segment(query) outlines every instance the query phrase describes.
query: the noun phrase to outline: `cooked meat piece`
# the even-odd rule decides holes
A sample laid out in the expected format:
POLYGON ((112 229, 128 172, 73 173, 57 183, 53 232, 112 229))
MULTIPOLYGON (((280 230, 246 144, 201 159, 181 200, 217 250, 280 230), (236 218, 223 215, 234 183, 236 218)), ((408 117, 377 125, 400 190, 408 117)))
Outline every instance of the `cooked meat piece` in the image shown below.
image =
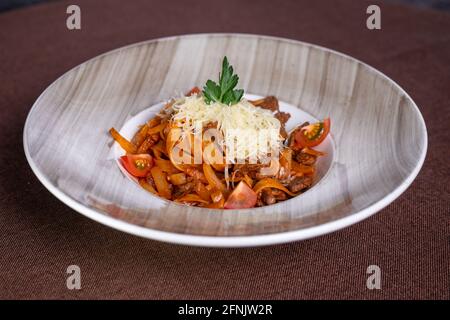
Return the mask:
POLYGON ((290 118, 290 114, 285 112, 277 112, 275 115, 275 117, 279 120, 281 125, 280 130, 280 134, 285 140, 288 136, 288 134, 285 128, 285 125, 289 118, 290 118))
POLYGON ((301 177, 297 177, 295 178, 289 183, 288 188, 291 192, 296 193, 304 190, 308 188, 312 185, 313 180, 312 177, 307 176, 303 176, 301 177))
POLYGON ((261 164, 235 164, 233 167, 233 171, 236 171, 236 177, 242 177, 246 174, 251 178, 253 179, 257 179, 259 177, 259 173, 261 168, 265 166, 261 164))
POLYGON ((193 192, 195 187, 195 183, 193 182, 188 182, 182 185, 175 186, 174 195, 175 198, 181 197, 182 196, 193 192))
POLYGON ((260 207, 265 205, 265 204, 262 199, 262 193, 260 193, 262 192, 258 193, 257 198, 256 207, 260 207))
POLYGON ((197 168, 188 166, 185 169, 186 174, 193 178, 193 180, 197 180, 206 183, 208 182, 205 177, 203 173, 203 172, 198 169, 197 168))
POLYGON ((275 115, 275 117, 282 123, 280 124, 285 124, 289 119, 291 115, 289 113, 283 112, 277 112, 275 115))
POLYGON ((266 205, 270 205, 276 203, 276 200, 273 194, 272 195, 272 191, 270 188, 266 188, 262 190, 262 199, 266 205))
POLYGON ((305 165, 310 166, 314 165, 315 162, 317 157, 300 151, 295 154, 295 160, 301 164, 305 165))
POLYGON ((278 201, 282 201, 287 199, 287 197, 286 193, 280 190, 276 189, 272 189, 272 194, 275 198, 278 201))
POLYGON ((279 110, 279 106, 277 98, 273 96, 269 96, 262 99, 257 100, 253 101, 250 101, 253 105, 266 109, 270 110, 274 112, 279 110))
POLYGON ((194 182, 188 182, 182 185, 179 185, 178 188, 179 189, 186 193, 192 192, 194 190, 194 186, 195 186, 194 182))
MULTIPOLYGON (((238 177, 243 177, 246 173, 250 178, 254 179, 258 179, 257 180, 269 177, 271 175, 264 174, 264 175, 260 172, 262 168, 271 166, 269 162, 268 164, 235 164, 233 170, 237 171, 235 176, 238 177)), ((271 176, 274 176, 277 173, 275 173, 271 176)))

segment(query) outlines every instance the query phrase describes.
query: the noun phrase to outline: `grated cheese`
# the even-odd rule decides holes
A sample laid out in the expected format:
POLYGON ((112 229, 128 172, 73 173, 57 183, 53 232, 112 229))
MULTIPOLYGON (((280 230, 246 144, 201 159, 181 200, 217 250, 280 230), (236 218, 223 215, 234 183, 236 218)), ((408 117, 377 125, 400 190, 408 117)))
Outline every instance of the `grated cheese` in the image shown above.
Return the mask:
POLYGON ((266 160, 269 153, 280 150, 283 139, 280 135, 280 129, 281 125, 278 119, 274 117, 273 113, 269 110, 254 106, 248 100, 243 99, 238 103, 230 106, 219 103, 206 104, 202 96, 198 95, 187 96, 176 100, 172 107, 174 112, 171 120, 185 131, 195 133, 197 129, 210 123, 217 122, 217 128, 223 136, 226 150, 227 162, 238 163, 249 159, 255 161, 262 161, 266 160))

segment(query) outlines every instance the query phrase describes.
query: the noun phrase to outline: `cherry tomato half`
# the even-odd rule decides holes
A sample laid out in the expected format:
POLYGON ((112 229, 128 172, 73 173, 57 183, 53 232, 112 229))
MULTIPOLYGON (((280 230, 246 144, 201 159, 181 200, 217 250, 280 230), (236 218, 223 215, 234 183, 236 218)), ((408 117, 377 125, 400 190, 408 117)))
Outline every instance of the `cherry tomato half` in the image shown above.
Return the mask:
POLYGON ((238 185, 232 192, 229 196, 224 205, 224 209, 234 209, 251 208, 255 206, 257 199, 257 195, 243 180, 238 185))
POLYGON ((295 142, 295 146, 300 148, 307 147, 313 147, 318 145, 325 139, 328 134, 330 130, 330 119, 328 118, 322 122, 318 122, 301 128, 295 132, 294 138, 295 142))
POLYGON ((125 155, 120 158, 122 164, 128 172, 132 175, 136 177, 146 177, 153 165, 153 160, 151 156, 147 154, 138 154, 134 155, 125 155))

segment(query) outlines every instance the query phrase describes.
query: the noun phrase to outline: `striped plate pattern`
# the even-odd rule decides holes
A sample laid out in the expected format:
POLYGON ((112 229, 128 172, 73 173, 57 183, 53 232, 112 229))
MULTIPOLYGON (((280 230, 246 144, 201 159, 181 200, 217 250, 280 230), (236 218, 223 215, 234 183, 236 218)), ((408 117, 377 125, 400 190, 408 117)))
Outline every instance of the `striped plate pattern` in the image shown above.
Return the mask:
POLYGON ((418 108, 405 91, 380 72, 355 59, 328 49, 297 41, 263 36, 235 34, 201 34, 157 39, 121 48, 94 58, 67 72, 46 89, 35 103, 27 119, 24 131, 24 146, 27 158, 35 174, 52 193, 71 207, 97 221, 127 232, 163 241, 206 246, 251 246, 299 240, 330 232, 355 223, 378 211, 398 197, 411 183, 419 171, 425 158, 427 143, 426 127, 418 108), (250 93, 263 96, 272 95, 318 118, 332 117, 331 137, 334 142, 334 154, 330 170, 313 188, 296 198, 270 206, 248 210, 213 210, 184 206, 151 195, 124 177, 112 159, 112 140, 108 133, 110 126, 121 128, 126 121, 148 107, 203 83, 209 78, 216 78, 220 62, 224 55, 228 56, 240 77, 240 86, 250 93))

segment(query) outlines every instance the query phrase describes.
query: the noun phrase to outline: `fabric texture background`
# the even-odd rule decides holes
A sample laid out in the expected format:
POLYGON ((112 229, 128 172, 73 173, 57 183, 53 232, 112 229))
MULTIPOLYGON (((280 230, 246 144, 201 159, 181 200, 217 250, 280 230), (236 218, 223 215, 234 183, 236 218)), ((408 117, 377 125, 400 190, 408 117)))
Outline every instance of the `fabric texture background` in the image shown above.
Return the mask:
POLYGON ((450 14, 375 2, 381 6, 382 30, 371 31, 366 28, 366 7, 374 2, 345 0, 331 1, 237 1, 214 2, 209 0, 176 2, 138 0, 126 2, 118 0, 100 1, 75 1, 81 8, 82 30, 70 32, 66 27, 66 8, 73 1, 60 1, 42 4, 0 14, 0 298, 64 298, 213 299, 217 298, 236 299, 449 299, 450 205, 450 104, 450 14), (67 70, 100 53, 135 42, 164 36, 203 32, 237 32, 272 35, 310 42, 343 52, 372 65, 399 83, 414 99, 424 116, 428 131, 429 145, 426 161, 416 180, 405 193, 385 209, 368 219, 346 229, 310 240, 261 248, 227 249, 198 248, 161 243, 125 234, 94 222, 70 209, 50 194, 39 182, 27 164, 22 146, 22 132, 26 116, 33 103, 44 89, 67 70), (73 263, 81 267, 81 291, 66 289, 66 268, 73 263), (366 286, 368 265, 379 265, 382 272, 382 290, 368 290, 366 286))

